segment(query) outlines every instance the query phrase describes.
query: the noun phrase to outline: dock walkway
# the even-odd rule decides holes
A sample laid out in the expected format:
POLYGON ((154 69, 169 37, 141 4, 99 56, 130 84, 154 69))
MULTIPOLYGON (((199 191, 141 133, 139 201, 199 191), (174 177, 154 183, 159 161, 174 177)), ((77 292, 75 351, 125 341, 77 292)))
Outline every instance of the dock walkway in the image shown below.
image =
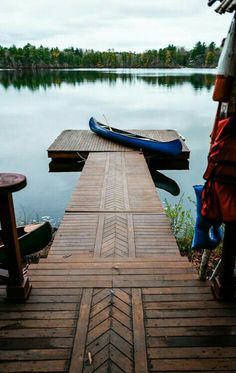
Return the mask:
POLYGON ((134 152, 112 152, 90 153, 76 188, 71 198, 47 259, 40 259, 40 264, 31 265, 29 274, 33 287, 31 296, 25 304, 8 304, 3 300, 5 289, 1 289, 0 308, 0 372, 60 372, 81 373, 94 372, 98 373, 197 372, 236 372, 236 305, 220 303, 214 300, 208 283, 200 282, 193 268, 185 257, 181 257, 151 177, 143 155, 134 152))

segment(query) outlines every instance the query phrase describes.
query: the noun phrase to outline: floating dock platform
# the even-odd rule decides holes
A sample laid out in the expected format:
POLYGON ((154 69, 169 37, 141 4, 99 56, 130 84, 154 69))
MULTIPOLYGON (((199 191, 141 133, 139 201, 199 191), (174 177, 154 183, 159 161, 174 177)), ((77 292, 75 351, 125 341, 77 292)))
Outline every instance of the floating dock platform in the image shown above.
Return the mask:
MULTIPOLYGON (((89 130, 64 130, 51 145, 48 150, 48 157, 54 161, 61 162, 71 160, 77 160, 86 159, 91 151, 96 153, 105 152, 132 152, 136 150, 100 137, 89 130)), ((190 153, 187 146, 177 131, 173 130, 132 130, 133 133, 151 138, 160 141, 170 141, 176 139, 180 139, 182 143, 182 151, 180 155, 175 157, 161 154, 156 155, 150 153, 144 152, 145 157, 150 166, 158 165, 158 169, 188 169, 189 165, 189 157, 190 153)))

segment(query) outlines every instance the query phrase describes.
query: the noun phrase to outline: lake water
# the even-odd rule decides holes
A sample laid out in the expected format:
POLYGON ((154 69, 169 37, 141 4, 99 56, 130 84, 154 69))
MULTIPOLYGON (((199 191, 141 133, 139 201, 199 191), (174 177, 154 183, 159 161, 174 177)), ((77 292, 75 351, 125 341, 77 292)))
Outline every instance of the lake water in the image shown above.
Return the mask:
MULTIPOLYGON (((43 71, 36 73, 0 70, 0 172, 13 172, 25 174, 29 185, 23 190, 14 194, 17 220, 30 220, 48 216, 56 224, 60 221, 80 173, 48 173, 47 149, 63 129, 88 129, 88 120, 92 115, 104 123, 103 113, 111 125, 124 129, 176 129, 186 138, 186 142, 191 151, 190 170, 168 171, 161 171, 179 184, 187 208, 191 207, 187 199, 188 195, 193 198, 192 185, 202 183, 202 175, 206 166, 206 162, 209 145, 209 138, 216 111, 216 103, 211 99, 215 75, 215 70, 193 69, 105 69, 101 70, 61 70, 43 71)), ((180 199, 160 190, 161 199, 174 203, 180 199)))

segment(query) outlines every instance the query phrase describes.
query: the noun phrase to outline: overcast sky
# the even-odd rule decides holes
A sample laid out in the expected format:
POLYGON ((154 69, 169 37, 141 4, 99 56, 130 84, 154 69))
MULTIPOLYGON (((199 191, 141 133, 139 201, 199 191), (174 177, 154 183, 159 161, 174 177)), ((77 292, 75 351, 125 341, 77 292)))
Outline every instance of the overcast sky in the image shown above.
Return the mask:
POLYGON ((214 13, 214 6, 210 8, 207 5, 207 0, 38 0, 0 0, 0 45, 5 46, 15 45, 22 46, 29 42, 37 46, 41 44, 45 46, 56 46, 63 48, 72 46, 80 48, 92 48, 96 50, 105 50, 112 48, 119 50, 143 51, 149 49, 158 49, 171 43, 175 45, 190 48, 199 40, 208 43, 214 40, 218 46, 228 30, 232 14, 221 15, 214 13))

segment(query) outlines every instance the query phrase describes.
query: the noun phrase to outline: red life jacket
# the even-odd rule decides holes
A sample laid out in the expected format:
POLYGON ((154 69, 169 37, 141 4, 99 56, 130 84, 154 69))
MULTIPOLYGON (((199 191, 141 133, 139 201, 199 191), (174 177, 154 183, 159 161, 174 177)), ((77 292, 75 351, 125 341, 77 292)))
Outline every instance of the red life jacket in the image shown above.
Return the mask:
POLYGON ((236 116, 232 116, 232 117, 219 121, 215 139, 210 149, 208 157, 208 165, 203 177, 206 181, 202 195, 202 215, 214 221, 227 222, 231 222, 236 221, 236 116))

